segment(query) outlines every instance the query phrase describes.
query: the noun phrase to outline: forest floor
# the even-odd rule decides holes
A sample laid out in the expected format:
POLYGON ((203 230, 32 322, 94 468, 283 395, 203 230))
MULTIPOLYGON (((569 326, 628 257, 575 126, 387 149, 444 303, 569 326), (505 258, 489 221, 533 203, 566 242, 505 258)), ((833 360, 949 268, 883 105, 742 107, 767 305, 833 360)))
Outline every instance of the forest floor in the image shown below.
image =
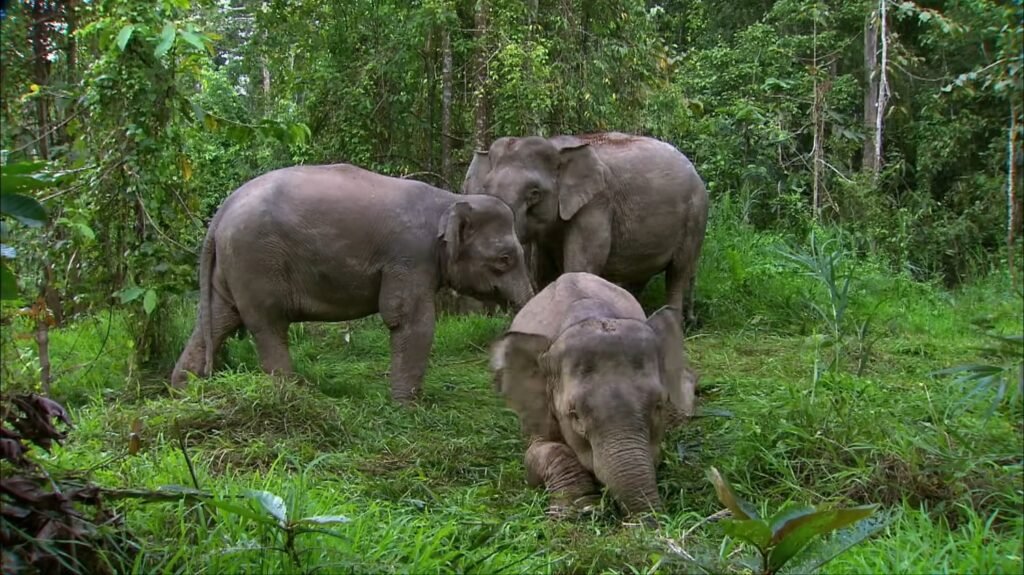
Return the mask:
MULTIPOLYGON (((75 425, 64 445, 40 457, 52 474, 89 468, 91 480, 110 488, 154 489, 166 485, 194 486, 179 439, 183 441, 199 487, 224 497, 258 489, 282 497, 289 518, 340 514, 350 521, 297 536, 290 554, 282 531, 244 514, 182 502, 120 501, 130 532, 142 542, 135 570, 148 573, 425 572, 531 573, 698 572, 672 549, 711 559, 745 552, 708 518, 722 508, 705 473, 713 465, 748 499, 769 513, 788 502, 819 504, 879 503, 888 523, 881 531, 828 564, 829 573, 1020 573, 1024 567, 1024 444, 1020 398, 1004 399, 990 416, 991 392, 963 401, 972 387, 928 375, 937 369, 989 360, 978 348, 989 341, 985 333, 1020 334, 1022 303, 1002 275, 951 291, 888 274, 874 265, 849 263, 854 276, 848 309, 850 325, 870 318, 867 337, 848 327, 840 369, 814 372, 833 351, 820 345, 828 331, 810 310, 809 301, 828 304, 820 283, 781 264, 770 242, 717 235, 705 253, 699 295, 701 323, 687 334, 689 361, 701 373, 700 418, 666 436, 658 481, 666 507, 659 529, 623 524, 609 503, 587 517, 558 521, 545 518, 546 495, 526 486, 517 420, 492 390, 486 349, 509 323, 509 317, 443 316, 439 321, 423 399, 413 409, 394 405, 387 396, 388 332, 376 316, 342 325, 310 324, 292 326, 292 352, 301 380, 284 383, 262 375, 249 337, 229 341, 225 365, 212 379, 194 381, 181 398, 167 393, 166 377, 194 322, 192 305, 178 304, 161 315, 167 353, 154 373, 140 371, 132 362, 132 323, 123 313, 102 313, 51 333, 56 397, 66 402, 75 425), (135 419, 141 421, 141 450, 128 455, 129 432, 135 419)), ((33 366, 32 341, 15 340, 20 355, 8 365, 33 366)), ((643 301, 652 310, 661 300, 660 287, 652 284, 643 301)))

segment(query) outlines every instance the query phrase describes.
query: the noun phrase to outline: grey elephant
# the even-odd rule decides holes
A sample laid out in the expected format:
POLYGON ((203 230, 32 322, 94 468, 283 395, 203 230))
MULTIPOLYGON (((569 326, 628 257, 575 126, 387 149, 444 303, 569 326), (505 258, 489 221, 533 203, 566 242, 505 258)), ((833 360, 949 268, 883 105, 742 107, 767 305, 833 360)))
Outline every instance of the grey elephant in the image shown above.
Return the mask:
POLYGON ((292 371, 287 339, 290 322, 352 320, 379 312, 390 331, 392 398, 405 403, 417 396, 423 380, 435 327, 434 295, 442 285, 483 298, 504 298, 522 307, 533 294, 510 208, 491 196, 453 194, 421 182, 384 176, 348 164, 291 167, 270 172, 243 184, 224 201, 209 226, 200 257, 200 302, 196 327, 172 374, 172 384, 179 388, 187 383, 187 371, 204 377, 212 371, 215 353, 230 334, 243 325, 253 335, 264 371, 289 375, 292 371))
POLYGON ((684 422, 693 415, 698 378, 685 359, 681 329, 676 311, 664 306, 647 318, 638 302, 626 290, 590 273, 566 273, 538 293, 515 317, 509 331, 492 345, 491 358, 495 387, 518 416, 522 431, 529 443, 525 456, 526 477, 531 486, 544 486, 551 495, 550 513, 558 514, 573 506, 584 506, 597 497, 599 481, 628 513, 635 514, 660 509, 655 469, 660 460, 660 442, 666 427, 684 422))
POLYGON ((616 133, 575 136, 500 138, 494 141, 487 152, 476 151, 463 184, 462 193, 491 195, 500 198, 515 211, 517 232, 527 249, 537 289, 541 289, 563 272, 591 272, 618 284, 639 295, 650 278, 665 270, 667 304, 682 312, 688 320, 693 320, 693 284, 708 217, 708 199, 705 186, 689 159, 671 145, 652 138, 616 133))

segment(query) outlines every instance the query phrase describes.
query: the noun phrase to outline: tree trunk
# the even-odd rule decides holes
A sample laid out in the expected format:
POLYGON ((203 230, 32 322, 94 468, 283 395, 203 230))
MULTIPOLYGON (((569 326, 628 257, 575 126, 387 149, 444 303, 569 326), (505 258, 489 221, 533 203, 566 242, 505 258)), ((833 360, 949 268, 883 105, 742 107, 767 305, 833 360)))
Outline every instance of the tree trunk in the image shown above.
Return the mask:
POLYGON ((878 72, 878 94, 876 102, 876 108, 874 138, 874 163, 871 169, 877 179, 881 169, 883 157, 883 131, 885 110, 889 96, 889 88, 887 78, 888 46, 887 14, 886 9, 888 0, 879 0, 879 27, 881 46, 880 62, 878 72))
POLYGON ((450 190, 454 190, 451 156, 452 147, 451 128, 452 86, 452 56, 450 32, 447 25, 442 32, 442 94, 441 127, 442 136, 441 141, 441 176, 445 187, 450 190))
MULTIPOLYGON (((1016 103, 1011 100, 1010 107, 1010 122, 1007 141, 1007 186, 1006 190, 1007 198, 1007 233, 1006 238, 1008 253, 1008 267, 1014 289, 1018 289, 1018 281, 1015 266, 1016 255, 1015 250, 1016 233, 1021 221, 1022 206, 1017 195, 1017 181, 1020 176, 1018 172, 1018 164, 1020 152, 1017 140, 1018 124, 1016 103)), ((1024 376, 1022 376, 1022 385, 1024 385, 1024 376)))
POLYGON ((865 136, 862 154, 862 170, 871 170, 877 174, 876 167, 874 135, 876 125, 878 93, 877 59, 878 55, 878 47, 877 43, 878 27, 874 10, 866 17, 864 32, 864 58, 865 80, 864 105, 864 117, 863 124, 865 136))
POLYGON ((47 41, 47 27, 49 23, 48 1, 44 0, 33 0, 32 7, 32 17, 31 40, 33 52, 33 81, 40 89, 40 93, 36 96, 37 136, 36 146, 40 157, 45 160, 50 159, 49 140, 49 105, 48 98, 45 88, 48 83, 50 63, 48 58, 47 41))
POLYGON ((488 0, 478 0, 476 12, 474 16, 475 31, 474 33, 476 44, 474 63, 475 72, 474 87, 474 146, 476 150, 488 150, 490 143, 489 125, 488 84, 488 52, 489 38, 488 27, 489 5, 488 0))

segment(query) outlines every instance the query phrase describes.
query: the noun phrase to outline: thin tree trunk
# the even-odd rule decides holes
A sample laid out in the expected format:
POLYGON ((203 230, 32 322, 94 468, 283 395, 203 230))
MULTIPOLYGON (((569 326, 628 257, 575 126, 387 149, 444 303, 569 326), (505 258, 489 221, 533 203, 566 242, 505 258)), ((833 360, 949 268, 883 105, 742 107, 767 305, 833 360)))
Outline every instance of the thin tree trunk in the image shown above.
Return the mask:
POLYGON ((865 82, 864 105, 864 132, 866 136, 863 144, 862 161, 862 169, 875 171, 876 166, 874 136, 878 111, 877 107, 878 91, 878 78, 877 74, 878 64, 878 27, 876 19, 876 12, 872 11, 866 18, 864 33, 864 54, 865 82))
POLYGON ((1020 206, 1016 196, 1017 164, 1018 149, 1016 140, 1018 129, 1017 116, 1015 102, 1011 101, 1010 106, 1010 123, 1007 140, 1007 233, 1006 237, 1007 245, 1008 267, 1014 289, 1018 287, 1017 275, 1015 269, 1015 248, 1016 233, 1020 216, 1020 206))
POLYGON ((452 56, 450 32, 447 25, 442 32, 442 94, 441 127, 442 135, 441 144, 441 175, 445 186, 449 189, 453 189, 452 165, 451 160, 452 141, 451 134, 452 81, 452 56))
POLYGON ((476 78, 474 84, 474 145, 476 150, 488 150, 490 143, 489 126, 488 83, 488 47, 489 41, 488 19, 489 5, 488 0, 478 0, 476 12, 474 16, 476 48, 475 61, 476 78))
MULTIPOLYGON (((40 368, 40 381, 43 394, 48 397, 50 394, 51 376, 51 364, 48 347, 49 341, 49 330, 48 311, 44 297, 40 297, 37 302, 36 307, 36 324, 35 339, 38 349, 40 368)), ((44 282, 43 293, 47 290, 44 282)))
POLYGON ((887 77, 888 53, 887 4, 888 0, 879 0, 879 25, 881 48, 880 65, 878 71, 878 94, 876 104, 874 139, 874 162, 872 169, 876 179, 881 171, 883 156, 883 132, 885 109, 890 95, 887 77))
POLYGON ((32 9, 33 24, 31 31, 33 55, 33 82, 40 87, 41 93, 36 96, 37 136, 37 149, 41 159, 48 160, 50 156, 49 143, 49 103, 45 88, 48 84, 49 74, 49 61, 46 43, 47 35, 46 31, 49 20, 46 0, 33 0, 32 9))
POLYGON ((435 123, 437 102, 435 44, 435 38, 437 31, 436 26, 432 26, 427 35, 425 49, 426 56, 424 57, 427 79, 427 132, 429 136, 425 138, 425 144, 427 148, 427 170, 437 173, 437 159, 435 155, 435 145, 433 136, 437 127, 435 123))

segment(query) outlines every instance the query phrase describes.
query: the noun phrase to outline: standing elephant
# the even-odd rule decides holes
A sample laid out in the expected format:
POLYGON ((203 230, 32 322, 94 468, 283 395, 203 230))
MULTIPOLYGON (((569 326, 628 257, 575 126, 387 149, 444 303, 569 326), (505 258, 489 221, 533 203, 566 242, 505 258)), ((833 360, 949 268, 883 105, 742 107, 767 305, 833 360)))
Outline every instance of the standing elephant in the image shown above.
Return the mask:
POLYGON ((503 200, 515 212, 517 233, 528 250, 538 290, 565 272, 591 272, 627 288, 637 296, 652 276, 666 271, 667 304, 684 313, 687 320, 693 320, 693 282, 707 224, 708 202, 706 188, 691 162, 673 146, 651 138, 615 133, 575 136, 501 138, 493 142, 488 152, 476 152, 463 183, 463 193, 492 195, 503 200))
POLYGON ((665 306, 647 318, 638 302, 627 291, 593 274, 567 273, 538 293, 515 317, 509 331, 491 347, 491 363, 497 389, 517 415, 529 445, 524 458, 529 485, 544 486, 552 494, 551 511, 557 514, 564 505, 591 501, 598 492, 596 480, 607 487, 615 500, 630 514, 660 509, 655 470, 660 458, 660 443, 665 428, 693 416, 697 376, 687 365, 677 312, 665 306))
POLYGON ((273 171, 247 182, 228 197, 213 218, 203 244, 200 262, 200 302, 196 327, 172 374, 172 385, 184 387, 189 372, 206 377, 213 369, 213 357, 228 335, 244 324, 255 340, 263 369, 268 373, 292 373, 287 340, 290 322, 351 320, 379 312, 390 331, 391 358, 390 377, 392 398, 406 403, 418 394, 425 373, 435 325, 434 295, 442 285, 482 297, 502 297, 522 307, 533 294, 510 208, 496 199, 481 195, 460 196, 417 181, 387 177, 345 164, 322 166, 300 166, 273 171))

